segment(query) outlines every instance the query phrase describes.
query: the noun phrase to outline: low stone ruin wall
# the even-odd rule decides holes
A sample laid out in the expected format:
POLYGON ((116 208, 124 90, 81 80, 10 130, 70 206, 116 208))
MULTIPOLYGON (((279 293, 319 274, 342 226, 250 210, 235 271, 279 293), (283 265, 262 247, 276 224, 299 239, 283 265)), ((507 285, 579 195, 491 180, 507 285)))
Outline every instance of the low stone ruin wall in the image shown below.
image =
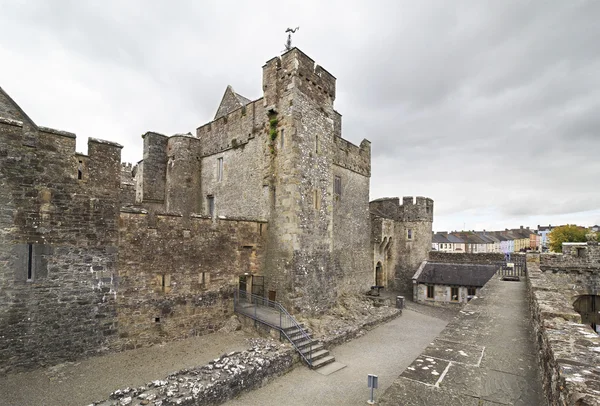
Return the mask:
POLYGON ((108 400, 94 403, 93 406, 123 406, 128 405, 135 406, 140 405, 163 406, 171 405, 190 406, 200 406, 217 405, 233 398, 243 392, 261 387, 269 381, 289 371, 294 363, 295 351, 289 346, 270 340, 257 340, 255 346, 245 351, 225 354, 204 366, 182 370, 168 376, 163 380, 156 380, 137 388, 125 388, 113 392, 108 400))
POLYGON ((550 271, 542 271, 537 263, 529 261, 527 282, 533 325, 537 339, 537 345, 545 394, 549 405, 600 405, 600 336, 593 331, 590 326, 581 324, 581 317, 573 308, 571 301, 573 294, 570 290, 577 285, 582 277, 579 272, 570 272, 554 273, 550 271))

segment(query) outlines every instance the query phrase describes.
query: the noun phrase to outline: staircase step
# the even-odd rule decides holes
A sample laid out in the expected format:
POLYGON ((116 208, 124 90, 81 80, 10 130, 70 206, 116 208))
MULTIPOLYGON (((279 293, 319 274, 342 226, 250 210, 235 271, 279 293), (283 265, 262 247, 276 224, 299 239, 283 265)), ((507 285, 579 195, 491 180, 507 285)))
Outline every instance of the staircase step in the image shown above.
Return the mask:
POLYGON ((310 339, 306 340, 304 340, 296 342, 294 342, 294 345, 298 348, 300 349, 304 347, 310 348, 310 344, 312 343, 314 348, 314 345, 318 344, 317 343, 315 340, 310 339))
POLYGON ((335 357, 330 355, 329 356, 321 358, 312 363, 311 369, 317 369, 331 363, 335 362, 335 357))
POLYGON ((313 363, 322 358, 326 357, 330 355, 329 351, 324 349, 323 349, 316 351, 312 351, 312 353, 308 354, 305 355, 307 359, 311 360, 313 363))
POLYGON ((288 337, 293 341, 297 341, 304 338, 309 337, 307 338, 312 338, 311 334, 310 334, 307 332, 302 333, 300 332, 295 332, 297 333, 288 334, 288 337))
POLYGON ((289 333, 290 331, 297 330, 299 326, 301 330, 302 329, 305 330, 304 324, 303 323, 299 323, 298 326, 293 326, 282 329, 287 333, 289 333))
POLYGON ((312 347, 307 346, 303 348, 300 349, 300 352, 306 356, 311 350, 314 354, 315 351, 319 351, 323 349, 324 349, 323 345, 324 344, 316 342, 318 343, 312 345, 312 347))

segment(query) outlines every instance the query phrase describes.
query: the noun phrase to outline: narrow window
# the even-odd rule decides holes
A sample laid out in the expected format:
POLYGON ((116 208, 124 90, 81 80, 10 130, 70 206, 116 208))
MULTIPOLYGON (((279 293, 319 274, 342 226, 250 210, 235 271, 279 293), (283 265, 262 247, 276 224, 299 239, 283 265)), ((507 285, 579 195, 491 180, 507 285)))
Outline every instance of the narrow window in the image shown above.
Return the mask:
POLYGON ((261 222, 259 225, 259 235, 262 235, 263 231, 263 225, 261 222))
POLYGON ((283 148, 284 146, 284 131, 283 127, 280 131, 280 147, 283 148))
POLYGON ((83 161, 79 160, 78 167, 78 180, 82 180, 83 178, 83 161))
POLYGON ((217 168, 217 181, 221 182, 223 178, 223 159, 221 156, 219 159, 218 157, 217 168))
POLYGON ((316 188, 314 191, 314 199, 313 197, 314 205, 315 209, 319 210, 320 209, 320 205, 319 192, 316 188))
POLYGON ((413 230, 411 229, 407 229, 407 238, 408 240, 412 240, 413 238, 413 230))
POLYGON ((342 192, 342 186, 341 177, 337 176, 335 176, 334 181, 334 192, 337 196, 341 196, 342 192))
POLYGON ((210 217, 214 217, 214 196, 212 195, 208 195, 207 198, 207 202, 208 214, 210 217))
POLYGON ((452 287, 451 290, 451 301, 458 301, 459 299, 459 291, 458 287, 452 287))
POLYGON ((276 201, 276 188, 274 185, 272 189, 271 200, 271 206, 274 207, 275 207, 276 201))
POLYGON ((201 289, 207 289, 210 279, 210 274, 207 272, 201 272, 200 277, 200 281, 201 289))
POLYGON ((155 323, 160 323, 160 317, 155 317, 154 319, 155 323))
POLYGON ((315 141, 315 153, 319 154, 319 138, 320 137, 316 136, 315 141))
POLYGON ((427 288, 427 298, 432 299, 434 298, 434 286, 430 285, 428 285, 427 288))
POLYGON ((27 281, 32 281, 33 279, 33 244, 28 244, 28 256, 27 277, 27 281))

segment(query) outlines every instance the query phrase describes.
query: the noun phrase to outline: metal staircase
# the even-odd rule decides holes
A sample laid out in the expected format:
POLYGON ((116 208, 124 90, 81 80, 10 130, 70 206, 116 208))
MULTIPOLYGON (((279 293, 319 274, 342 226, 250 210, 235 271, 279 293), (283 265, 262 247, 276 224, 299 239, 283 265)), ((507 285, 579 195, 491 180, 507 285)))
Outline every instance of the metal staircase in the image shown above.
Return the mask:
POLYGON ((335 361, 335 359, 323 345, 323 344, 313 338, 308 329, 302 324, 297 322, 280 303, 271 301, 266 298, 240 290, 236 290, 234 294, 234 311, 239 314, 246 316, 277 330, 280 332, 280 337, 285 337, 294 347, 303 359, 311 369, 316 369, 335 361))

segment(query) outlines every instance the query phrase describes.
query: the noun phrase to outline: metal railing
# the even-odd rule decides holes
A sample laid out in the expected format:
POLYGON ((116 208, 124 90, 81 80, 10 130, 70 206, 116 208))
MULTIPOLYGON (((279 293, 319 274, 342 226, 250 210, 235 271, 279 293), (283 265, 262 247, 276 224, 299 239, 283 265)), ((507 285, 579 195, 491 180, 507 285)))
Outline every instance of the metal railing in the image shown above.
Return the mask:
POLYGON ((279 302, 272 301, 267 298, 236 289, 234 293, 234 311, 244 315, 276 329, 290 342, 309 366, 312 366, 312 350, 313 344, 312 340, 306 332, 279 302), (306 354, 298 347, 297 343, 305 341, 308 341, 306 354), (294 336, 299 335, 296 339, 291 339, 290 331, 295 330, 294 336))

